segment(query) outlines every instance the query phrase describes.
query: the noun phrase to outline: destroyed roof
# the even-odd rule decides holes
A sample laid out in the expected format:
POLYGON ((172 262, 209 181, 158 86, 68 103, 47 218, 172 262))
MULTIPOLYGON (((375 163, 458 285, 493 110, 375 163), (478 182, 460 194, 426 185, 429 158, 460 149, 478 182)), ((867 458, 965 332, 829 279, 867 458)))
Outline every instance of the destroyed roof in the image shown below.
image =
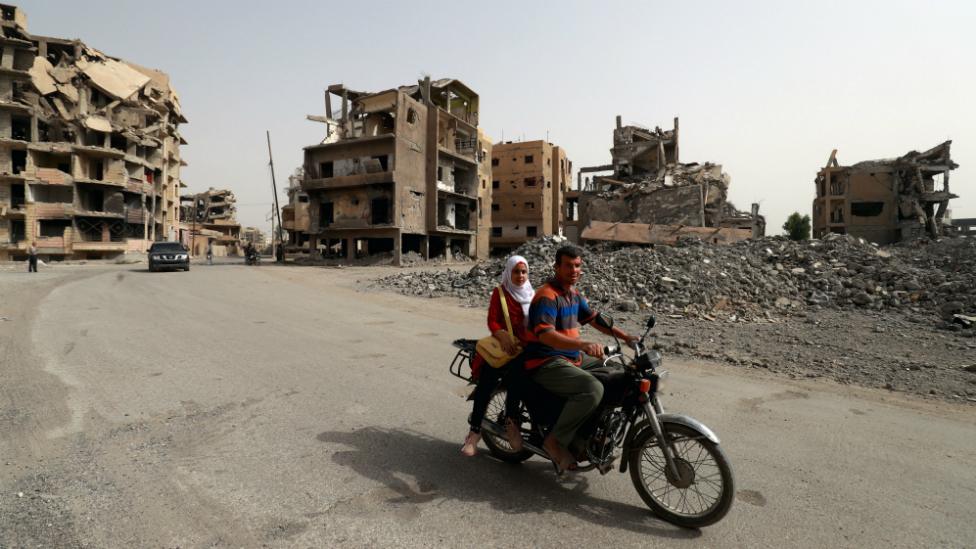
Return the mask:
MULTIPOLYGON (((345 93, 349 100, 358 100, 366 97, 383 94, 393 90, 393 88, 375 92, 368 92, 356 90, 346 87, 343 83, 328 86, 327 91, 336 95, 341 96, 345 93)), ((431 81, 431 88, 438 90, 453 87, 458 89, 471 97, 477 97, 477 93, 470 88, 461 81, 453 78, 444 78, 431 81)), ((405 85, 394 88, 397 90, 411 96, 419 96, 420 90, 420 84, 405 85)))
POLYGON ((852 170, 863 171, 869 171, 873 169, 891 168, 915 164, 923 165, 930 164, 936 164, 940 168, 955 169, 959 166, 951 160, 950 155, 951 140, 948 140, 924 152, 911 151, 897 158, 868 160, 859 162, 847 167, 852 170))

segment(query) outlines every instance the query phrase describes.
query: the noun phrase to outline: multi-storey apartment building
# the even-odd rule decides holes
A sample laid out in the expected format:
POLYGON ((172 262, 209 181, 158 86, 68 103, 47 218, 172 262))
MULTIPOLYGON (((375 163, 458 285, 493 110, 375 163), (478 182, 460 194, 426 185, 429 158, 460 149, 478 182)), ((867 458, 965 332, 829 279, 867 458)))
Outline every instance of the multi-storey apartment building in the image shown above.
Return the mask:
POLYGON ((572 165, 563 149, 545 141, 538 140, 526 142, 507 142, 495 145, 492 151, 492 225, 490 241, 491 248, 497 251, 508 250, 538 236, 560 234, 566 219, 565 195, 570 189, 572 165))
POLYGON ((111 257, 129 251, 143 251, 152 240, 176 239, 179 220, 179 197, 181 161, 179 124, 186 122, 167 74, 106 55, 78 41, 27 34, 25 14, 14 5, 0 5, 0 181, 0 260, 23 258, 30 243, 35 241, 40 255, 47 259, 111 257))
POLYGON ((326 116, 308 117, 327 124, 327 137, 319 144, 305 147, 302 188, 309 197, 308 207, 310 247, 350 258, 389 252, 398 264, 402 254, 412 251, 427 257, 463 255, 486 257, 487 246, 479 245, 479 226, 490 225, 490 212, 484 210, 490 203, 490 144, 478 131, 479 96, 459 80, 447 79, 432 81, 428 78, 416 84, 374 93, 355 91, 337 83, 326 90, 326 116), (333 96, 341 102, 341 108, 333 114, 333 96))

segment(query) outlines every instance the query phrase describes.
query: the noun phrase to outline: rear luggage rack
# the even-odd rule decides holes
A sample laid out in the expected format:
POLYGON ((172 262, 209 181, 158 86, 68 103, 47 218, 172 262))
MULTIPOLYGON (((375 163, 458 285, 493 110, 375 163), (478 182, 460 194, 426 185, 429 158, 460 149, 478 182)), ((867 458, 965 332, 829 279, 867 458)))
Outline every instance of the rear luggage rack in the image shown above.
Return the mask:
POLYGON ((459 349, 452 362, 449 369, 451 374, 469 383, 474 383, 473 378, 469 375, 463 375, 462 370, 467 363, 467 371, 471 373, 471 362, 474 357, 477 340, 469 339, 457 339, 452 344, 459 349))

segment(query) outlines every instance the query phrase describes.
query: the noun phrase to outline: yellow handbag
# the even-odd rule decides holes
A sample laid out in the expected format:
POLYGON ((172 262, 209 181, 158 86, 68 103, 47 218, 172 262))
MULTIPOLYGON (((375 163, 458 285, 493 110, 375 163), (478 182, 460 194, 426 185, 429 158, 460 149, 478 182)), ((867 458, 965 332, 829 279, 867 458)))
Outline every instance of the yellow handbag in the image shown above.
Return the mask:
MULTIPOLYGON (((500 368, 516 357, 518 353, 514 355, 510 355, 506 353, 498 339, 492 335, 478 340, 476 347, 476 351, 481 355, 488 365, 494 368, 500 368)), ((516 339, 512 327, 508 309, 506 295, 502 286, 498 287, 503 312, 508 332, 512 336, 513 340, 516 339)), ((518 352, 522 352, 519 347, 518 352)))

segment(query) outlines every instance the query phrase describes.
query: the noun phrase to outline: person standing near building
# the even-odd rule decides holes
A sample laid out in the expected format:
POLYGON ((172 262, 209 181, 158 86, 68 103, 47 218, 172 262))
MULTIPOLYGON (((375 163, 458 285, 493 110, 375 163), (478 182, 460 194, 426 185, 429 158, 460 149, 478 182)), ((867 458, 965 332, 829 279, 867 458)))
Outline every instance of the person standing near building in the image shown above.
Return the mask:
POLYGON ((213 265, 213 247, 212 240, 208 240, 206 251, 206 257, 208 265, 213 265))
POLYGON ((38 263, 36 241, 32 241, 28 249, 28 272, 37 272, 37 261, 38 263))

